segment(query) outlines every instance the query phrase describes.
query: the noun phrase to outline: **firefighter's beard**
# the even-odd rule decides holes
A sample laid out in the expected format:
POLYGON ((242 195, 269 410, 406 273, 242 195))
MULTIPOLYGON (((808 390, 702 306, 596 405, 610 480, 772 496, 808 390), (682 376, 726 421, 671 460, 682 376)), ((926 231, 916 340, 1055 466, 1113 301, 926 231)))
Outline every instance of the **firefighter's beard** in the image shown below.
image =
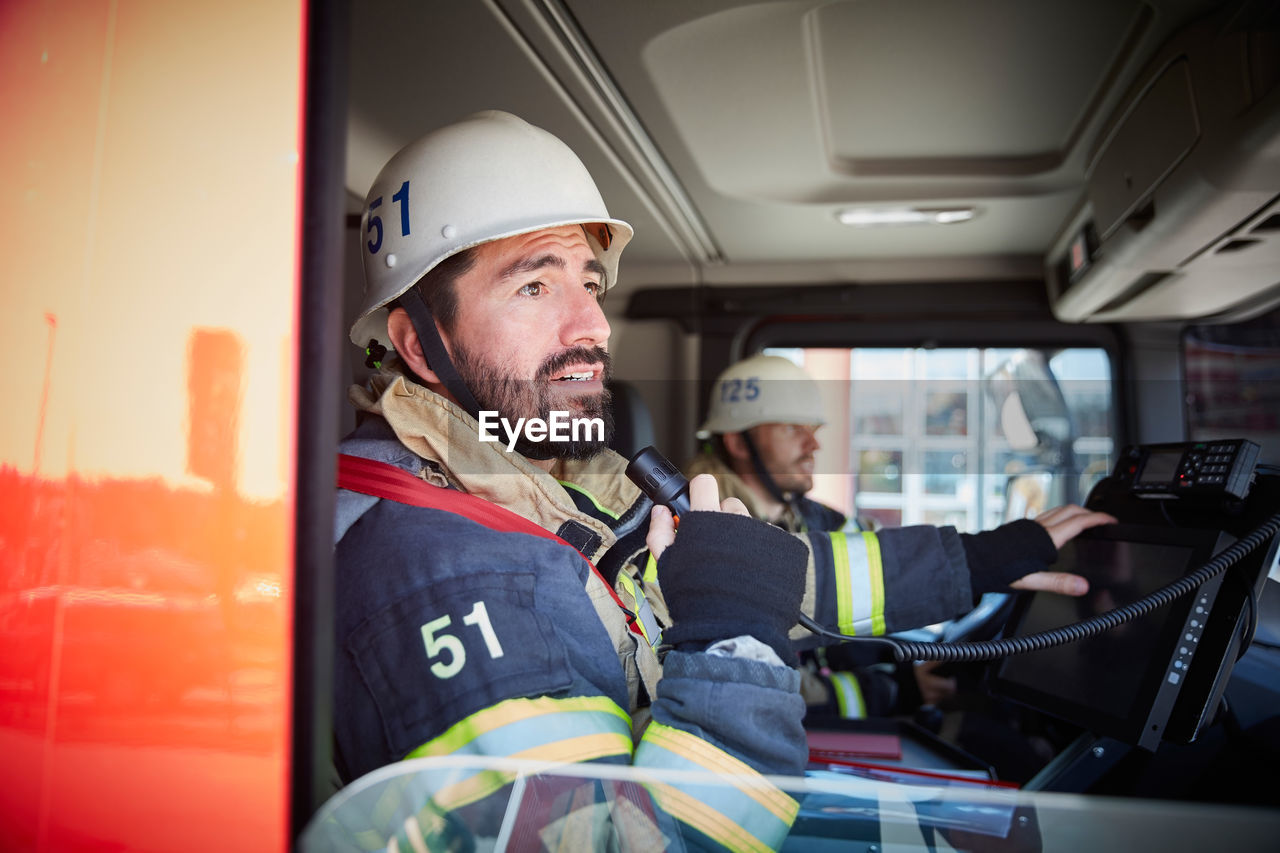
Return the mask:
MULTIPOLYGON (((593 457, 609 444, 614 434, 614 418, 607 386, 598 392, 571 397, 553 390, 552 382, 572 381, 552 378, 572 364, 599 364, 602 369, 602 378, 606 383, 611 375, 611 360, 608 352, 600 347, 575 347, 550 357, 542 364, 532 380, 516 379, 509 376, 504 367, 487 360, 456 343, 453 361, 459 375, 472 393, 480 411, 494 411, 514 425, 518 418, 538 418, 550 423, 551 411, 567 411, 570 419, 599 419, 604 423, 603 438, 595 430, 583 429, 578 432, 578 438, 565 441, 530 441, 521 429, 513 450, 532 459, 562 459, 585 460, 593 457)), ((503 428, 497 430, 505 448, 510 439, 503 428)))

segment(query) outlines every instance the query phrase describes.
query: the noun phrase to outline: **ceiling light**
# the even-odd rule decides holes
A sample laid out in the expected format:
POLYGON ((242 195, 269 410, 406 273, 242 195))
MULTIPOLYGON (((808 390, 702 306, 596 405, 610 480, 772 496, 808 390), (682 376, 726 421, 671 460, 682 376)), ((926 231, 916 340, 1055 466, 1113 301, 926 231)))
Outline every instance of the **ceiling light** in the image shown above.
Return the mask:
POLYGON ((846 208, 836 212, 836 217, 841 223, 856 227, 864 227, 890 225, 935 224, 952 224, 969 220, 976 216, 978 209, 971 207, 927 208, 923 207, 896 208, 846 208))

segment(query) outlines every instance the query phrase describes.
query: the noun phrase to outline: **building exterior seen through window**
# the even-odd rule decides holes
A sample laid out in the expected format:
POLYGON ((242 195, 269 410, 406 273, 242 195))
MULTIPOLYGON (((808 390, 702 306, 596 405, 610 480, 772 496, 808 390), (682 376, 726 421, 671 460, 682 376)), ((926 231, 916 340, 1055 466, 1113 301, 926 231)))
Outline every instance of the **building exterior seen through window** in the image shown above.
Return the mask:
POLYGON ((1109 472, 1113 459, 1113 411, 1110 362, 1104 349, 868 348, 770 348, 766 352, 791 358, 820 382, 829 423, 817 434, 823 445, 816 455, 813 497, 850 514, 874 518, 888 526, 919 524, 951 525, 964 532, 984 529, 1066 502, 1082 502, 1094 483, 1109 472))
POLYGON ((1280 465, 1280 310, 1274 310, 1257 318, 1236 324, 1190 326, 1183 335, 1183 350, 1188 437, 1193 440, 1210 440, 1222 438, 1245 438, 1261 445, 1260 462, 1280 465))

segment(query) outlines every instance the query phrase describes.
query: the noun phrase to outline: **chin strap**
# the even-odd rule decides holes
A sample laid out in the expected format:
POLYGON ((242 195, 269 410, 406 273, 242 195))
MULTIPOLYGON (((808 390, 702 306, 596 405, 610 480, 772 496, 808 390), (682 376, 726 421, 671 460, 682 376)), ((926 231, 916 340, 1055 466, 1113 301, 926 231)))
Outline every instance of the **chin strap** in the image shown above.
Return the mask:
MULTIPOLYGON (((416 287, 412 287, 399 297, 398 304, 408 312, 428 364, 461 407, 475 419, 479 421, 479 405, 472 393, 456 369, 439 334, 438 328, 428 306, 416 287)), ((531 460, 544 460, 554 458, 555 454, 549 447, 542 449, 535 447, 522 447, 520 453, 531 460)), ((503 428, 505 436, 504 443, 510 440, 510 434, 503 428)))
POLYGON ((398 304, 406 310, 414 327, 426 361, 452 395, 457 403, 474 418, 479 419, 479 406, 471 392, 457 371, 444 345, 430 309, 416 287, 410 288, 398 298, 398 304))
POLYGON ((792 497, 781 489, 767 470, 757 447, 748 431, 742 431, 742 436, 749 453, 753 468, 757 477, 767 492, 777 501, 787 506, 792 506, 792 497))

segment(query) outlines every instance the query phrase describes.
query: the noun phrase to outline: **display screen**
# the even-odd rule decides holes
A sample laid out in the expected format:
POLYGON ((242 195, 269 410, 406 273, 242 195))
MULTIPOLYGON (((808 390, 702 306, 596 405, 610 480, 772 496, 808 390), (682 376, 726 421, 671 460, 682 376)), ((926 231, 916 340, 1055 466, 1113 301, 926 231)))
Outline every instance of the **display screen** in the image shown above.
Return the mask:
MULTIPOLYGON (((993 667, 992 690, 1101 734, 1130 741, 1138 735, 1176 648, 1192 596, 1184 596, 1163 607, 1090 638, 1003 659, 993 667)), ((1012 616, 1010 636, 1025 636, 1075 623, 1133 602, 1200 567, 1210 557, 1218 535, 1216 531, 1114 525, 1086 532, 1064 546, 1054 570, 1081 574, 1090 581, 1090 592, 1081 598, 1042 593, 1025 596, 1012 616)))
POLYGON ((1069 263, 1070 277, 1073 281, 1080 276, 1090 264, 1091 260, 1085 232, 1081 231, 1072 241, 1069 248, 1069 263))
POLYGON ((1151 451, 1144 466, 1139 480, 1140 484, 1166 484, 1171 482, 1178 469, 1183 454, 1180 450, 1151 451))

